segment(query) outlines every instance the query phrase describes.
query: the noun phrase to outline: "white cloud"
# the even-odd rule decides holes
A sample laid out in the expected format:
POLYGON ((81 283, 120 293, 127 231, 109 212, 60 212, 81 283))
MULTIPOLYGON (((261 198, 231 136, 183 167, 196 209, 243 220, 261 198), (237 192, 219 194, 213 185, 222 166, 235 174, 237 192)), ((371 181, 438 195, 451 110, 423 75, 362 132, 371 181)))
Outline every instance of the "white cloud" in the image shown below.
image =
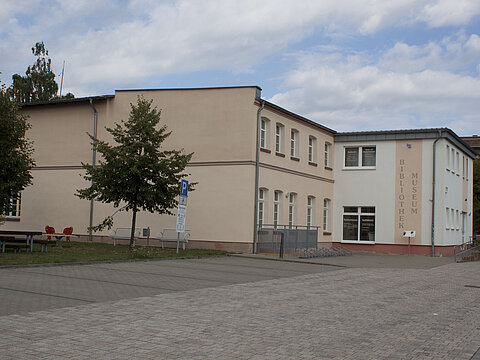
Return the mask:
POLYGON ((0 19, 6 20, 0 27, 0 34, 4 38, 0 45, 0 53, 7 54, 3 60, 4 71, 17 72, 31 63, 30 47, 37 41, 44 40, 51 53, 57 60, 54 65, 58 74, 63 58, 67 63, 68 84, 82 94, 86 94, 100 85, 119 87, 137 84, 155 76, 215 69, 237 72, 248 72, 262 59, 315 32, 319 28, 327 36, 355 36, 374 33, 385 27, 405 26, 420 21, 434 27, 445 23, 444 17, 454 8, 455 24, 466 23, 479 14, 478 1, 454 0, 389 0, 354 1, 348 0, 301 1, 293 0, 243 0, 206 1, 184 0, 146 1, 132 0, 126 4, 113 0, 94 2, 83 0, 73 1, 47 0, 42 2, 21 0, 16 2, 5 1, 1 4, 0 19), (25 18, 29 18, 29 24, 25 24, 25 18))
POLYGON ((477 16, 480 12, 480 2, 477 0, 440 0, 427 3, 420 14, 419 19, 424 21, 431 27, 452 26, 456 26, 468 24, 473 17, 477 16))
POLYGON ((269 99, 276 103, 339 131, 433 127, 447 126, 461 134, 478 133, 478 104, 480 104, 480 77, 445 69, 465 69, 465 57, 470 56, 478 62, 480 57, 477 47, 478 36, 473 35, 468 38, 459 37, 456 42, 451 39, 445 39, 440 43, 430 43, 424 46, 409 46, 405 44, 397 44, 383 54, 378 61, 374 62, 368 56, 361 54, 348 56, 338 53, 302 54, 297 69, 286 74, 284 85, 285 90, 269 99))

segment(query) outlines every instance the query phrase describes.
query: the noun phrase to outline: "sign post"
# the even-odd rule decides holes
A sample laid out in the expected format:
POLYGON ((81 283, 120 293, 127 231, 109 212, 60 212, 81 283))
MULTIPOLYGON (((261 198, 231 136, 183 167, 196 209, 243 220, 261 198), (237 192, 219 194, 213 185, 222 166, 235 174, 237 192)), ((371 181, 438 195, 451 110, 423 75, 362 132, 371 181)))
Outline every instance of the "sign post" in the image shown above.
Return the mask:
POLYGON ((177 212, 177 220, 176 224, 177 238, 177 246, 176 251, 178 255, 179 250, 180 234, 185 232, 186 212, 187 207, 188 187, 188 181, 183 179, 181 181, 179 201, 177 212))
POLYGON ((416 236, 416 232, 411 230, 409 231, 404 231, 403 236, 408 238, 408 255, 410 255, 410 246, 411 238, 416 236))

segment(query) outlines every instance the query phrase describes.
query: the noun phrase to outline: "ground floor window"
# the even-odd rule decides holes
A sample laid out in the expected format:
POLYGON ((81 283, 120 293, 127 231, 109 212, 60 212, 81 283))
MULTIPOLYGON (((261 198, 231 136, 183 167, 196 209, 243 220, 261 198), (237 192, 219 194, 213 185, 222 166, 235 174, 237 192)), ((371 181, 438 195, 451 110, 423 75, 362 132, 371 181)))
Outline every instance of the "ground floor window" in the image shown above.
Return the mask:
POLYGON ((21 209, 21 195, 19 192, 18 196, 13 197, 10 201, 10 210, 5 212, 5 216, 11 218, 18 218, 20 217, 21 209))
POLYGON ((350 241, 375 241, 375 207, 353 207, 347 206, 344 207, 343 222, 343 240, 350 241))

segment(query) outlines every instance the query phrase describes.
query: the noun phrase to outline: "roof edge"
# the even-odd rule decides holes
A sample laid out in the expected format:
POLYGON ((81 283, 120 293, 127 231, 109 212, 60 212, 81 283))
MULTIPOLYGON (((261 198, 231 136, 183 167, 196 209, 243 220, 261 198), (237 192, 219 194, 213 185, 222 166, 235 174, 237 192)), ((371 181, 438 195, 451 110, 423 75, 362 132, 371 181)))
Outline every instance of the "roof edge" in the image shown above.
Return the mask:
POLYGON ((77 98, 65 99, 60 99, 45 101, 33 102, 21 104, 21 108, 26 107, 44 105, 66 104, 70 103, 81 102, 86 102, 92 100, 105 100, 116 97, 114 96, 116 95, 102 95, 98 96, 94 96, 77 98))
POLYGON ((263 99, 256 99, 260 104, 260 102, 264 102, 265 105, 275 110, 285 114, 296 119, 309 124, 315 127, 319 128, 332 134, 336 134, 338 133, 334 130, 329 128, 314 121, 292 112, 275 104, 263 99))
POLYGON ((257 85, 242 85, 240 86, 223 86, 201 87, 190 87, 168 88, 145 88, 141 89, 137 88, 127 89, 116 89, 115 92, 141 91, 171 91, 194 90, 205 90, 228 89, 251 88, 255 88, 261 91, 263 89, 257 85))
POLYGON ((391 130, 369 131, 349 132, 335 133, 335 142, 372 141, 404 140, 417 139, 435 139, 439 137, 447 139, 460 148, 469 156, 474 159, 475 159, 477 155, 474 149, 457 135, 454 131, 446 127, 442 128, 409 129, 399 130, 391 130))

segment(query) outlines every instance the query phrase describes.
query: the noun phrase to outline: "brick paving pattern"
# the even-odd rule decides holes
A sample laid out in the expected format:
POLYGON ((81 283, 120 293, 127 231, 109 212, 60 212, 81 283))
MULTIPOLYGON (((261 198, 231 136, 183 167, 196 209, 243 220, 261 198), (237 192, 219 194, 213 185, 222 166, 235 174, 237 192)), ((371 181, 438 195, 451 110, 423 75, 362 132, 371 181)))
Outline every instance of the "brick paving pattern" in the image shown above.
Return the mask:
POLYGON ((0 295, 4 300, 8 291, 17 293, 11 299, 33 296, 34 300, 25 300, 24 305, 41 297, 62 295, 62 300, 40 311, 0 316, 0 359, 300 359, 472 359, 480 346, 480 262, 457 264, 453 263, 428 269, 388 268, 340 268, 259 260, 226 258, 178 262, 149 262, 143 263, 0 270, 0 295), (162 274, 170 267, 171 283, 165 282, 162 276, 156 287, 151 285, 156 269, 162 274), (20 275, 14 276, 16 272, 29 271, 30 287, 18 283, 20 275), (59 289, 49 280, 56 275, 59 289), (138 276, 143 273, 145 279, 141 283, 138 276), (89 290, 101 293, 88 296, 89 290), (186 274, 185 269, 193 276, 190 280, 186 274), (113 289, 122 293, 111 295, 113 289), (63 293, 60 287, 70 289, 63 293))

